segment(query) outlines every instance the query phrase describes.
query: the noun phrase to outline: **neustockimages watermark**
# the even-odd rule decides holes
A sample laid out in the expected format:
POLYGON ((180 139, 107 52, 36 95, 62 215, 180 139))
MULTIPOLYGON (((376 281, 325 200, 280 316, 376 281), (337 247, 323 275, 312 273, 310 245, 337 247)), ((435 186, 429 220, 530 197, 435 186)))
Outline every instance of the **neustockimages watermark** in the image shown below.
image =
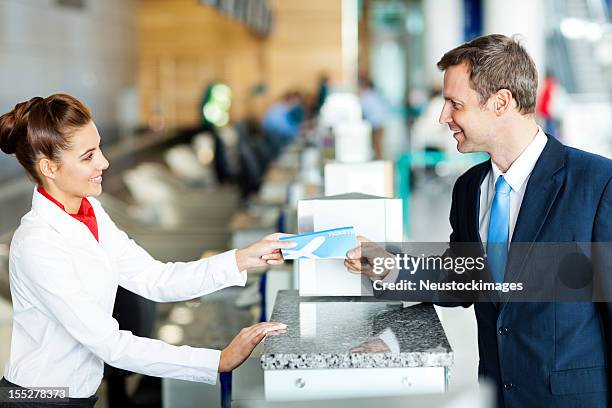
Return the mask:
MULTIPOLYGON (((453 272, 457 274, 462 274, 468 271, 484 271, 486 267, 486 255, 474 257, 426 256, 422 254, 418 256, 411 256, 407 254, 396 254, 392 256, 376 257, 372 259, 372 270, 374 274, 381 275, 389 270, 400 270, 411 275, 415 274, 420 271, 438 271, 453 272)), ((414 281, 402 279, 396 282, 385 282, 381 280, 373 280, 373 286, 374 290, 427 291, 492 291, 505 293, 523 289, 523 283, 487 282, 481 279, 477 281, 461 282, 454 281, 444 282, 433 281, 429 279, 414 281)))
POLYGON ((361 246, 360 271, 362 278, 362 295, 387 300, 465 303, 498 301, 531 302, 612 302, 612 242, 564 242, 528 243, 516 242, 499 244, 476 242, 463 243, 451 242, 416 242, 388 243, 363 242, 361 246))
POLYGON ((427 280, 419 280, 418 282, 403 280, 396 282, 384 282, 380 279, 373 282, 373 289, 378 290, 418 291, 492 291, 506 293, 518 290, 523 290, 523 285, 521 282, 517 283, 495 282, 486 282, 482 280, 467 282, 438 282, 427 280))

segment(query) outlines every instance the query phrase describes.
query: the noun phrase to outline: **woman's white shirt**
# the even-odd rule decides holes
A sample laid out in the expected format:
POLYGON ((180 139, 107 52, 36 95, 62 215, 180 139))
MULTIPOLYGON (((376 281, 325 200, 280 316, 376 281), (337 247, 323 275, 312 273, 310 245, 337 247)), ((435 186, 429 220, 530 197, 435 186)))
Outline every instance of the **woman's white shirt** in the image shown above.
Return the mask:
POLYGON ((69 397, 89 397, 95 393, 102 380, 104 361, 112 366, 147 375, 210 383, 216 383, 220 354, 219 350, 170 345, 159 340, 134 336, 131 332, 120 330, 112 314, 118 285, 146 298, 159 302, 189 300, 232 285, 245 285, 247 272, 238 270, 234 250, 197 261, 182 263, 162 263, 153 258, 114 224, 97 200, 88 198, 95 211, 99 234, 99 243, 86 226, 63 211, 56 205, 35 190, 31 210, 23 217, 11 243, 9 265, 10 283, 13 305, 13 326, 10 356, 3 375, 7 380, 25 387, 59 386, 69 387, 69 397))

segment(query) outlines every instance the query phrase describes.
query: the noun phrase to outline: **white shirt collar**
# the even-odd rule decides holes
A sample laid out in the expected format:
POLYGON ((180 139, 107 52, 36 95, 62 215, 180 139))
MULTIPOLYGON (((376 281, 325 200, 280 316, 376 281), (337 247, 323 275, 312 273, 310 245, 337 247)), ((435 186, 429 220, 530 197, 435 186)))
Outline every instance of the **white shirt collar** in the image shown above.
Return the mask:
POLYGON ((82 228, 81 227, 82 223, 71 216, 55 204, 38 192, 37 185, 34 189, 32 201, 32 210, 42 217, 42 219, 50 225, 61 234, 69 236, 81 232, 82 228))
POLYGON ((504 178, 511 187, 514 192, 519 191, 530 175, 547 142, 547 137, 538 125, 538 131, 535 137, 532 141, 512 164, 505 174, 501 172, 497 165, 491 161, 493 177, 493 183, 496 182, 500 175, 504 175, 504 178))

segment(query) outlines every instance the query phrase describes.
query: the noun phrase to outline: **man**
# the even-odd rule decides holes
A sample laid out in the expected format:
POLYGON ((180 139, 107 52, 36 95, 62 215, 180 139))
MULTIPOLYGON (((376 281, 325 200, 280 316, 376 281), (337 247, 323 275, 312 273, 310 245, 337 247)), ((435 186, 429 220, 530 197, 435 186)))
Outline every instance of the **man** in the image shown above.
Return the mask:
MULTIPOLYGON (((497 248, 520 242, 612 242, 612 160, 567 147, 543 132, 535 122, 537 72, 534 63, 523 47, 514 40, 502 35, 487 35, 448 51, 437 64, 444 73, 444 105, 440 118, 441 123, 448 125, 461 153, 481 151, 489 153, 491 160, 475 166, 458 178, 453 189, 450 221, 452 229, 450 242, 484 242, 496 242, 497 248)), ((607 407, 609 400, 608 354, 612 351, 612 309, 609 303, 547 303, 489 302, 474 303, 478 329, 479 355, 479 376, 487 378, 497 384, 497 398, 499 407, 607 407)), ((507 282, 517 269, 506 265, 508 253, 487 248, 488 266, 494 281, 507 282)), ((360 248, 349 252, 345 264, 350 271, 361 273, 360 248)))

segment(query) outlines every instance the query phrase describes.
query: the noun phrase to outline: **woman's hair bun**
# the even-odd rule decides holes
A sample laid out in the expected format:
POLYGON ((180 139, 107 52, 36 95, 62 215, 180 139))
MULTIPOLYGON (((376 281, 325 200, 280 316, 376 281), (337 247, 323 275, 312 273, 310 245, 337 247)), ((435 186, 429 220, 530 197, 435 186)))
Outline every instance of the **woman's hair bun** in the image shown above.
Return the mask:
POLYGON ((27 126, 28 114, 33 106, 44 100, 42 97, 35 97, 27 101, 17 104, 13 110, 1 116, 0 117, 0 150, 7 154, 15 154, 19 142, 24 142, 27 135, 27 126))

